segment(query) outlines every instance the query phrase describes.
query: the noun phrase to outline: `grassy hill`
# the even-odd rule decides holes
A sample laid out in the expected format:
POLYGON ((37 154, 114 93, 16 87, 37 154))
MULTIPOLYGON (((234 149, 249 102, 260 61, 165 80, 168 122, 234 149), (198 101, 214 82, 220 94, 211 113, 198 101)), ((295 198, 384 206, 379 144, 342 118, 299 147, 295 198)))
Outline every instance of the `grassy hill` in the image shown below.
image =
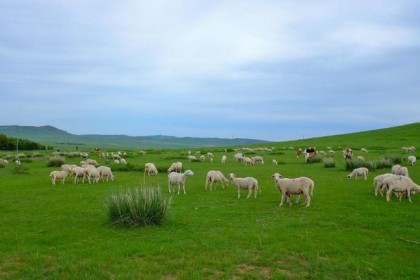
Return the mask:
POLYGON ((48 146, 52 146, 61 150, 72 149, 76 147, 82 147, 121 148, 138 148, 142 149, 151 148, 173 148, 196 147, 234 146, 258 144, 267 142, 262 140, 234 138, 235 139, 217 138, 177 137, 160 135, 152 136, 139 136, 117 135, 78 135, 72 134, 49 125, 37 127, 33 126, 15 126, 0 126, 0 133, 4 134, 10 137, 28 139, 42 144, 48 146))

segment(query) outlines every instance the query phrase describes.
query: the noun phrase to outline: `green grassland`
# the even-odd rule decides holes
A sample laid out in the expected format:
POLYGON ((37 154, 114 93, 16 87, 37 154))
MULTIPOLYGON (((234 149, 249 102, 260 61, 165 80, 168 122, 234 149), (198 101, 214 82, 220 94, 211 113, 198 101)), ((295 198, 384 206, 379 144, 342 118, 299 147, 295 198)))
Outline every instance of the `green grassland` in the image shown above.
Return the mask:
MULTIPOLYGON (((0 170, 0 279, 419 279, 420 237, 420 195, 413 195, 411 205, 406 198, 400 202, 394 196, 389 204, 382 196, 374 197, 372 182, 374 176, 391 171, 383 168, 371 171, 367 180, 348 180, 341 153, 343 146, 353 147, 356 155, 363 155, 366 160, 375 160, 386 154, 400 155, 404 160, 401 164, 408 167, 410 175, 415 182, 420 183, 420 165, 408 166, 406 159, 408 154, 400 150, 402 146, 420 146, 420 123, 406 126, 345 135, 257 145, 274 148, 272 152, 248 152, 248 156, 261 155, 265 158, 265 165, 245 166, 232 160, 234 152, 229 146, 227 154, 223 148, 202 148, 201 153, 212 152, 215 156, 215 162, 188 162, 186 158, 188 149, 154 149, 142 154, 133 149, 125 151, 129 167, 125 169, 89 151, 90 157, 113 168, 116 180, 97 184, 74 184, 68 179, 64 185, 51 185, 48 174, 57 168, 47 166, 48 156, 44 150, 37 156, 22 160, 26 173, 15 175, 13 162, 0 170), (145 181, 148 186, 160 187, 167 198, 173 199, 167 218, 162 225, 138 228, 111 226, 107 215, 106 199, 122 189, 143 186, 145 181), (271 177, 274 172, 279 172, 285 177, 308 176, 315 181, 314 195, 309 208, 298 205, 278 207, 280 196, 271 177), (242 191, 240 199, 232 184, 223 190, 219 184, 214 192, 204 191, 206 172, 213 169, 220 170, 227 176, 231 171, 239 177, 252 176, 258 179, 261 191, 257 198, 246 199, 246 192, 242 191), (170 195, 167 191, 167 175, 164 171, 173 161, 183 161, 185 169, 192 169, 195 175, 187 179, 186 194, 170 195), (298 158, 290 147, 316 146, 318 150, 326 150, 329 145, 335 152, 336 168, 325 168, 323 163, 305 164, 302 157, 298 158), (144 178, 141 169, 146 162, 154 162, 161 172, 157 175, 144 178), (228 162, 222 165, 219 160, 224 153, 228 156, 228 162), (361 154, 361 147, 367 148, 370 152, 361 154), (276 159, 280 165, 271 165, 271 159, 276 159)), ((79 163, 81 159, 67 157, 65 163, 79 163)), ((193 154, 199 148, 191 148, 193 154)), ((0 157, 11 153, 3 152, 0 157)))

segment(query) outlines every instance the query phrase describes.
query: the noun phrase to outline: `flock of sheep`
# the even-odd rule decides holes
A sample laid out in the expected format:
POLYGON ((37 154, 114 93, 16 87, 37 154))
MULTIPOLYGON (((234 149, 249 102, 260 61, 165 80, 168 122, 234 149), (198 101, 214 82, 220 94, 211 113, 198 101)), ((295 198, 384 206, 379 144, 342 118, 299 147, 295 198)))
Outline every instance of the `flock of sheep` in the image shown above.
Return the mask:
MULTIPOLYGON (((391 194, 394 193, 401 199, 405 195, 411 203, 411 195, 420 191, 420 186, 413 182, 408 175, 408 168, 396 164, 389 173, 379 175, 374 178, 375 194, 377 197, 378 191, 382 196, 386 190, 386 200, 390 201, 391 194)), ((99 165, 95 160, 87 159, 81 162, 81 166, 69 164, 62 164, 61 170, 53 171, 50 174, 52 184, 55 185, 57 179, 61 180, 62 185, 70 174, 75 185, 78 181, 93 183, 97 183, 101 180, 104 181, 115 180, 110 167, 104 166, 95 167, 99 165)), ((291 178, 283 178, 278 172, 272 175, 276 188, 280 191, 281 197, 279 207, 285 203, 292 204, 291 199, 291 195, 298 195, 298 202, 301 194, 304 198, 304 205, 309 208, 314 189, 315 184, 312 179, 307 177, 291 178)), ((240 178, 231 172, 227 179, 222 172, 218 170, 211 170, 207 172, 204 190, 214 190, 216 183, 220 183, 224 189, 231 182, 237 190, 237 197, 240 198, 241 190, 248 190, 247 199, 251 197, 253 192, 255 199, 259 191, 258 180, 253 177, 246 177, 240 178)), ((167 169, 168 177, 168 192, 180 194, 181 190, 186 194, 185 185, 188 177, 194 176, 194 172, 190 169, 182 173, 183 166, 182 162, 175 162, 167 169)), ((241 153, 235 153, 233 157, 234 161, 241 162, 246 165, 253 164, 264 164, 264 160, 262 156, 247 157, 241 153)), ((369 171, 366 167, 361 167, 353 170, 347 177, 349 179, 361 177, 367 179, 369 171)), ((144 177, 158 174, 158 169, 154 163, 149 162, 144 165, 144 177)), ((408 159, 409 164, 414 165, 416 161, 416 157, 411 155, 408 159)), ((208 160, 213 161, 214 157, 213 153, 207 153, 208 160)), ((198 160, 197 158, 189 153, 187 160, 198 160)), ((225 163, 227 160, 226 154, 221 157, 221 163, 225 163)), ((199 160, 202 161, 206 160, 204 156, 200 155, 199 160)), ((115 154, 112 158, 116 161, 115 154)), ((278 163, 273 160, 273 164, 278 163)))

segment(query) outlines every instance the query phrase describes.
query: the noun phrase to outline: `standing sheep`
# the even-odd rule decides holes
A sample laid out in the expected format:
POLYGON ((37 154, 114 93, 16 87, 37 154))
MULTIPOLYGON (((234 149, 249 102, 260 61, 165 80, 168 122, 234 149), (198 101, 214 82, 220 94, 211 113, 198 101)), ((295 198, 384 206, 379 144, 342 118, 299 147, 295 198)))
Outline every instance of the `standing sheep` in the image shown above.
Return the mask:
POLYGON ((177 185, 178 187, 178 195, 180 192, 180 186, 182 185, 184 193, 185 195, 186 193, 185 188, 185 184, 187 177, 193 176, 194 174, 191 170, 187 170, 183 173, 172 172, 168 174, 168 187, 169 193, 173 193, 176 191, 173 188, 171 192, 171 186, 173 186, 177 185))
POLYGON ((258 197, 257 196, 257 192, 259 188, 258 186, 258 182, 255 178, 251 177, 240 178, 236 178, 235 174, 231 173, 230 172, 229 176, 233 184, 237 187, 238 197, 239 199, 240 197, 240 189, 248 189, 248 193, 247 198, 248 200, 252 193, 253 190, 254 192, 254 198, 258 197))
POLYGON ((408 162, 413 166, 416 162, 416 157, 412 155, 408 157, 408 162))
POLYGON ((57 184, 56 183, 56 179, 61 179, 61 184, 64 184, 66 178, 68 174, 68 172, 66 171, 52 171, 49 176, 50 178, 51 176, 52 184, 53 185, 57 184))
POLYGON ((292 206, 291 200, 290 199, 290 195, 295 194, 299 195, 302 194, 304 195, 306 204, 306 208, 310 206, 311 195, 313 196, 314 185, 314 181, 307 177, 292 178, 292 179, 288 178, 284 178, 278 173, 274 173, 271 177, 275 180, 276 188, 280 191, 281 195, 280 204, 279 202, 279 207, 281 207, 285 201, 289 201, 289 205, 292 206))
POLYGON ((388 188, 388 190, 386 194, 386 199, 388 203, 390 200, 390 195, 393 191, 395 193, 406 194, 408 198, 410 203, 412 203, 411 198, 411 194, 415 192, 419 192, 420 190, 420 186, 415 183, 409 178, 405 176, 389 176, 384 180, 387 188, 388 188))
POLYGON ((207 187, 209 182, 210 184, 210 191, 214 190, 213 189, 213 184, 217 182, 221 182, 223 189, 229 184, 229 180, 225 178, 225 177, 221 171, 215 170, 211 170, 207 172, 205 187, 205 191, 207 191, 207 187))
POLYGON ((381 174, 376 176, 373 180, 373 184, 375 188, 375 196, 377 196, 378 192, 378 190, 383 197, 383 191, 385 186, 384 179, 390 176, 396 176, 396 175, 389 173, 384 173, 386 174, 381 174))
POLYGON ((100 174, 100 175, 103 182, 105 177, 106 179, 107 183, 108 182, 110 178, 112 182, 114 180, 114 176, 110 167, 104 166, 100 166, 97 168, 100 174))
POLYGON ((145 164, 144 173, 145 176, 146 172, 148 176, 153 175, 157 175, 158 173, 158 171, 154 163, 147 163, 145 164))
POLYGON ((182 172, 182 168, 183 166, 182 162, 176 162, 172 163, 170 167, 169 167, 167 171, 169 172, 167 173, 174 172, 180 172, 178 173, 182 172))
POLYGON ((349 179, 353 178, 354 176, 357 180, 358 176, 364 176, 364 179, 367 180, 367 178, 369 170, 365 167, 361 167, 353 170, 347 177, 349 179))
POLYGON ((398 165, 394 165, 391 170, 391 172, 392 174, 404 176, 409 177, 408 171, 407 167, 405 167, 398 165))

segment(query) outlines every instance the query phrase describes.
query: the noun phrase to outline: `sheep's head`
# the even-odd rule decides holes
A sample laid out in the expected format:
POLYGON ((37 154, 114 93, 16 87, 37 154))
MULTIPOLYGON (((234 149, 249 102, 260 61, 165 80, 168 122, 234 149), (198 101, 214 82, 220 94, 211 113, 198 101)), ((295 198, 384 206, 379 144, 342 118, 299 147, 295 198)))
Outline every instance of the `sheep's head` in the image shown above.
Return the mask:
POLYGON ((189 170, 186 170, 185 173, 186 176, 193 176, 194 175, 193 171, 189 170))
POLYGON ((230 179, 234 179, 235 178, 235 174, 234 173, 230 173, 229 176, 230 179))
POLYGON ((278 173, 274 173, 272 176, 273 179, 276 180, 281 178, 282 176, 278 173))

